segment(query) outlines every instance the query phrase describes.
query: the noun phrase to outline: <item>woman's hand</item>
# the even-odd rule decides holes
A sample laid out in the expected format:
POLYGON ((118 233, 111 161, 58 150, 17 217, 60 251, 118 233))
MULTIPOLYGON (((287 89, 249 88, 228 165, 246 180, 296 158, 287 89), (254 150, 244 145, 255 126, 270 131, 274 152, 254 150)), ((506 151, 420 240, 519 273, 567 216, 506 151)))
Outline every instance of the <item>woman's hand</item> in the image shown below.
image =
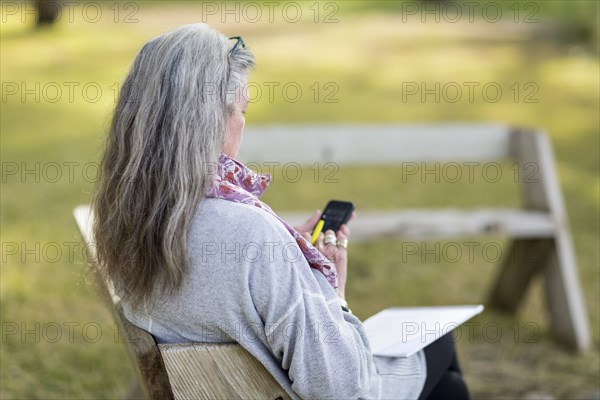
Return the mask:
MULTIPOLYGON (((305 222, 297 227, 294 227, 295 230, 301 234, 301 235, 306 237, 305 234, 307 234, 311 235, 314 228, 321 216, 321 212, 320 210, 316 210, 310 218, 305 222)), ((308 239, 309 241, 310 243, 310 239, 308 239)))
MULTIPOLYGON (((314 246, 333 263, 335 264, 338 276, 338 295, 345 299, 345 287, 347 279, 347 247, 339 246, 336 244, 344 241, 348 242, 351 232, 347 225, 343 224, 337 232, 330 230, 320 234, 314 246), (329 236, 332 237, 327 242, 333 241, 334 237, 336 242, 325 244, 325 238, 329 236)), ((295 228, 307 241, 311 242, 311 235, 314 227, 321 217, 321 213, 318 209, 305 223, 295 228)), ((356 213, 353 211, 349 221, 356 217, 356 213)))
POLYGON ((345 289, 347 278, 347 263, 348 257, 347 250, 347 246, 341 246, 340 243, 347 242, 350 235, 350 230, 347 225, 343 224, 337 232, 330 230, 320 234, 316 244, 317 249, 331 261, 335 264, 338 277, 338 295, 345 300, 345 289))
MULTIPOLYGON (((347 278, 347 261, 348 257, 347 250, 347 246, 341 246, 336 244, 349 239, 351 232, 347 225, 343 224, 336 233, 330 230, 320 234, 315 244, 316 248, 336 266, 338 278, 338 295, 345 299, 345 289, 347 278)), ((301 234, 310 242, 311 240, 311 236, 309 232, 301 234)))
MULTIPOLYGON (((310 218, 302 224, 293 228, 303 236, 307 233, 312 236, 312 232, 315 226, 321 217, 321 210, 316 210, 310 218)), ((354 210, 349 220, 350 221, 356 217, 356 213, 354 210)), ((344 226, 346 225, 341 225, 344 226)))

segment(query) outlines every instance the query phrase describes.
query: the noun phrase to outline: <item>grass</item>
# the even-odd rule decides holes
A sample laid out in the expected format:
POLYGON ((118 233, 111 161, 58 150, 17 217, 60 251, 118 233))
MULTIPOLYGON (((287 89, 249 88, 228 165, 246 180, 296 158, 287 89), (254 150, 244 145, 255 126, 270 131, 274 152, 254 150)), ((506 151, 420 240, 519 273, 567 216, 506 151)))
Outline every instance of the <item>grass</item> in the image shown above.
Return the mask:
MULTIPOLYGON (((487 312, 471 323, 472 335, 465 329, 458 345, 465 372, 476 399, 520 398, 532 393, 549 393, 556 398, 583 399, 598 390, 600 329, 599 224, 600 184, 598 178, 599 118, 598 45, 563 40, 538 33, 556 26, 555 19, 540 14, 539 24, 487 23, 480 19, 473 23, 421 23, 418 18, 402 23, 399 14, 366 7, 339 11, 337 24, 313 23, 309 18, 292 25, 277 17, 274 23, 223 23, 213 18, 209 23, 227 34, 242 34, 259 62, 251 79, 263 90, 268 82, 298 82, 304 93, 297 103, 286 102, 281 92, 276 91, 274 98, 256 97, 247 114, 247 124, 322 122, 326 123, 490 121, 545 127, 552 138, 571 226, 594 343, 593 351, 576 357, 555 344, 549 332, 540 282, 535 282, 517 317, 487 312), (479 91, 472 102, 465 96, 455 103, 414 96, 402 99, 403 88, 412 82, 428 84, 458 82, 498 83, 504 94, 492 104, 479 91), (324 96, 335 92, 336 103, 324 103, 324 96), (316 82, 321 90, 316 102, 311 86, 316 82), (523 102, 534 90, 536 103, 523 102), (503 331, 496 340, 493 329, 503 331), (514 83, 520 89, 516 100, 514 83)), ((120 82, 139 47, 152 36, 178 25, 198 21, 202 8, 185 2, 167 7, 153 2, 140 5, 135 24, 114 23, 108 16, 93 24, 79 18, 73 23, 61 23, 48 30, 37 31, 13 18, 1 26, 2 42, 0 66, 2 75, 1 132, 2 183, 0 220, 2 228, 0 398, 115 398, 125 392, 131 373, 123 344, 115 341, 113 321, 88 282, 87 272, 71 210, 75 205, 88 202, 102 139, 114 103, 115 83, 120 82), (8 95, 11 83, 32 88, 39 82, 42 97, 8 95), (55 103, 52 91, 54 81, 64 92, 55 103), (72 102, 65 82, 77 82, 72 102), (102 95, 94 101, 93 87, 101 87, 102 95), (53 179, 56 164, 63 175, 53 179), (87 84, 90 92, 80 91, 87 84)), ((418 242, 421 252, 405 260, 398 260, 398 242, 386 241, 352 246, 348 297, 353 309, 362 319, 386 306, 473 303, 483 301, 496 268, 477 251, 472 262, 441 263, 423 254, 426 244, 418 242)), ((494 185, 483 181, 439 184, 414 179, 402 184, 401 171, 384 166, 370 169, 343 168, 338 172, 339 184, 315 183, 306 169, 300 182, 292 184, 280 178, 264 196, 275 210, 321 208, 330 197, 352 199, 360 209, 452 205, 462 207, 485 205, 512 206, 519 204, 518 192, 508 176, 494 185)), ((507 248, 506 238, 492 238, 504 252, 507 248)), ((463 247, 469 241, 483 238, 465 238, 458 242, 463 247)), ((597 13, 597 5, 590 8, 589 14, 597 13)))

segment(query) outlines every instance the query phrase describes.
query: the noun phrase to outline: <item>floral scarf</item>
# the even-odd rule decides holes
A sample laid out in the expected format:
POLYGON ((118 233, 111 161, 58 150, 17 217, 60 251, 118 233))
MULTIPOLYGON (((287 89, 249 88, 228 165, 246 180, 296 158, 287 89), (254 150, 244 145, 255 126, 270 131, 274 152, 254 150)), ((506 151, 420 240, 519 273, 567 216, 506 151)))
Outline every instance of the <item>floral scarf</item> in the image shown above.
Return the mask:
POLYGON ((270 174, 259 174, 251 170, 238 161, 222 153, 219 158, 217 169, 213 184, 209 190, 206 196, 255 206, 269 213, 279 220, 292 235, 310 266, 320 271, 326 278, 332 287, 337 291, 338 283, 337 272, 335 266, 298 232, 286 222, 277 216, 272 209, 258 198, 266 189, 271 180, 270 174))

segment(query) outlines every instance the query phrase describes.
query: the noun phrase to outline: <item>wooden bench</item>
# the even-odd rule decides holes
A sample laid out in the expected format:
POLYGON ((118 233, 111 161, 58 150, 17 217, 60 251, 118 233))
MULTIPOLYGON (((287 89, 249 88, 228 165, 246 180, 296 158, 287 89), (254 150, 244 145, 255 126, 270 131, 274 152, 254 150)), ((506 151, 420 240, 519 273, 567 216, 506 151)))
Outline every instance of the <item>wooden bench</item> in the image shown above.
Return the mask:
MULTIPOLYGON (((143 398, 160 400, 181 399, 290 399, 285 391, 259 361, 237 343, 201 343, 157 344, 152 335, 129 322, 123 314, 119 297, 115 293, 109 280, 102 277, 99 270, 95 268, 98 283, 118 325, 121 338, 127 347, 137 376, 132 382, 127 398, 143 398)), ((79 206, 73 212, 87 249, 90 262, 95 259, 92 230, 93 217, 88 206, 79 206)))
MULTIPOLYGON (((262 162, 266 161, 293 162, 309 165, 315 162, 333 162, 343 165, 399 164, 406 162, 516 160, 519 164, 534 163, 537 167, 537 178, 523 183, 523 207, 519 209, 461 210, 402 210, 387 212, 361 210, 359 219, 353 222, 353 240, 371 240, 379 237, 393 235, 401 239, 417 237, 428 239, 466 235, 500 233, 512 238, 511 253, 505 258, 488 300, 489 305, 505 311, 515 312, 533 276, 537 273, 543 273, 553 331, 562 342, 577 350, 588 349, 591 343, 586 311, 578 281, 575 259, 549 138, 542 132, 496 125, 378 125, 316 126, 278 126, 247 128, 239 159, 245 161, 262 162), (535 248, 544 256, 535 257, 535 264, 514 255, 535 248)), ((159 399, 210 398, 289 398, 285 392, 257 360, 238 345, 201 343, 158 345, 151 335, 129 323, 122 314, 117 297, 106 280, 100 280, 104 285, 115 319, 119 323, 146 397, 159 399)), ((89 207, 82 206, 75 209, 75 216, 86 243, 93 243, 89 207)), ((301 222, 308 215, 304 212, 282 216, 293 224, 301 222)))
MULTIPOLYGON (((306 165, 333 163, 343 166, 396 165, 413 162, 491 162, 511 160, 521 167, 531 166, 536 175, 522 181, 523 206, 519 209, 480 209, 476 210, 434 209, 400 210, 383 212, 379 211, 360 210, 360 218, 352 222, 353 240, 372 240, 382 237, 433 239, 494 233, 512 238, 511 249, 505 258, 488 299, 488 306, 514 313, 519 305, 533 276, 537 273, 543 273, 553 332, 559 340, 573 349, 582 350, 590 348, 591 342, 586 310, 578 280, 576 262, 550 141, 547 135, 539 131, 493 124, 394 125, 314 125, 247 127, 238 158, 245 163, 279 162, 306 165), (534 249, 538 252, 534 258, 521 256, 534 249)), ((280 215, 293 225, 303 222, 307 212, 280 215)))

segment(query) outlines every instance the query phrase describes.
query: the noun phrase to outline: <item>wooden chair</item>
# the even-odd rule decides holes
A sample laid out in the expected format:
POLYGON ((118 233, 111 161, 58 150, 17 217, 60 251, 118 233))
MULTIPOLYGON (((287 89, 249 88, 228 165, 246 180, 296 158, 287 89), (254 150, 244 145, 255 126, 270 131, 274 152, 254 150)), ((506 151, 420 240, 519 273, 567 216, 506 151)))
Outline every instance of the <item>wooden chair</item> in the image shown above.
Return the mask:
MULTIPOLYGON (((558 180, 550 140, 542 131, 491 124, 398 125, 314 125, 247 127, 238 158, 247 163, 280 162, 280 166, 290 163, 310 165, 332 162, 340 165, 404 165, 417 162, 489 162, 512 160, 532 174, 522 181, 523 207, 519 209, 478 209, 474 210, 436 209, 399 210, 386 212, 361 210, 360 217, 352 223, 353 240, 374 240, 382 236, 386 237, 432 239, 493 233, 512 237, 512 247, 505 259, 489 296, 488 306, 514 313, 519 305, 533 276, 537 273, 543 273, 553 331, 560 341, 573 349, 582 350, 590 348, 591 342, 586 310, 578 280, 575 258, 570 236, 567 218, 558 180), (523 254, 536 250, 536 257, 523 257, 523 254)), ((303 212, 281 215, 292 224, 302 223, 307 214, 303 212)))
MULTIPOLYGON (((289 399, 288 395, 261 363, 237 343, 199 343, 157 344, 152 335, 129 322, 123 314, 119 298, 115 293, 109 280, 102 277, 99 270, 95 268, 100 288, 105 296, 119 328, 121 338, 127 347, 137 376, 132 382, 127 398, 142 398, 162 400, 177 399, 289 399)), ((89 258, 96 268, 92 233, 93 217, 88 206, 79 206, 73 212, 89 254, 89 258)))

